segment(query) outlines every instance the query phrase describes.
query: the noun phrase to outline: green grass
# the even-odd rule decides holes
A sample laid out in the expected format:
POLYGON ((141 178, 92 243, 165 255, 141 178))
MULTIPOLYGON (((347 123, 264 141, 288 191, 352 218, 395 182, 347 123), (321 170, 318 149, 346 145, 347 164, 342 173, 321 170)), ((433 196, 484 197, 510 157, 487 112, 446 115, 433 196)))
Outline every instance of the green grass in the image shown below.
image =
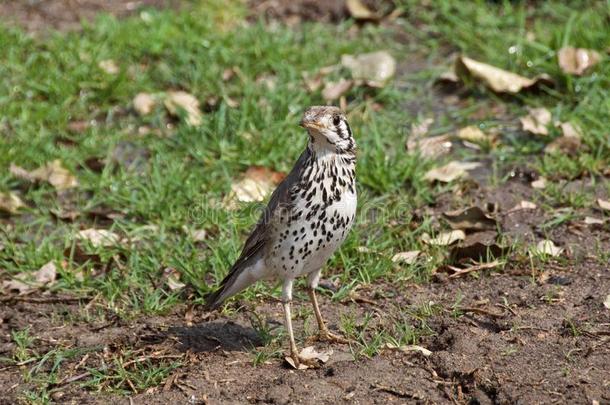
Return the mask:
MULTIPOLYGON (((493 159, 492 184, 502 186, 504 167, 526 165, 549 179, 550 186, 538 195, 547 211, 560 207, 586 208, 594 205, 595 197, 584 191, 564 192, 564 182, 578 178, 596 179, 610 164, 610 138, 607 124, 610 120, 610 64, 607 57, 586 77, 564 75, 557 66, 556 51, 565 44, 605 51, 610 34, 608 2, 579 2, 579 7, 552 1, 533 6, 518 2, 459 2, 442 0, 423 7, 419 1, 400 0, 406 14, 395 23, 412 40, 398 43, 392 29, 366 25, 354 37, 350 20, 335 26, 307 23, 295 29, 260 22, 244 23, 245 9, 237 2, 204 1, 185 11, 146 11, 124 21, 103 15, 76 33, 54 33, 37 39, 0 23, 0 191, 18 191, 28 206, 21 215, 0 219, 0 265, 6 276, 35 271, 50 260, 64 264, 53 292, 97 296, 110 312, 124 318, 166 313, 187 301, 188 291, 196 302, 225 275, 257 217, 258 203, 229 212, 223 203, 233 183, 251 164, 288 172, 307 140, 297 123, 304 107, 324 103, 319 92, 308 93, 301 75, 338 62, 343 53, 361 53, 382 48, 391 50, 401 66, 397 80, 382 90, 356 88, 349 93, 349 118, 359 145, 358 172, 360 207, 357 224, 342 248, 330 261, 324 276, 339 281, 341 288, 330 297, 339 302, 356 286, 384 280, 399 286, 408 282, 425 282, 445 258, 446 249, 426 247, 419 238, 437 229, 431 217, 416 218, 415 210, 433 202, 437 195, 453 190, 451 186, 430 186, 422 177, 436 163, 405 153, 404 143, 411 123, 426 116, 436 115, 431 134, 441 134, 468 125, 499 129, 500 145, 479 151, 457 150, 460 159, 493 159), (529 77, 546 72, 557 82, 555 87, 513 96, 500 96, 472 83, 457 107, 444 108, 432 82, 450 64, 447 56, 452 50, 529 77), (561 154, 545 155, 542 148, 560 133, 554 128, 548 140, 519 135, 517 117, 525 113, 527 106, 546 106, 555 120, 570 121, 583 128, 583 149, 575 159, 561 154), (204 114, 202 126, 192 127, 170 117, 161 105, 148 116, 140 117, 132 109, 132 98, 139 92, 159 93, 180 89, 190 92, 203 103, 215 96, 218 104, 204 114), (12 162, 30 170, 58 158, 80 181, 76 191, 58 193, 48 184, 29 185, 9 174, 12 162), (110 247, 81 246, 73 238, 78 230, 92 227, 105 228, 137 242, 110 247), (398 266, 390 260, 396 251, 425 250, 429 259, 410 266, 398 266), (176 268, 187 288, 172 292, 161 279, 165 268, 176 268), (143 164, 130 166, 112 160, 118 149, 148 156, 143 164), (474 113, 501 104, 511 122, 492 113, 472 118, 474 113), (111 58, 121 69, 117 75, 106 74, 97 64, 111 58), (205 242, 194 242, 183 227, 207 230, 205 242), (90 158, 106 159, 107 165, 99 172, 87 167, 90 158), (82 213, 74 222, 56 217, 63 209, 82 213), (237 75, 228 81, 222 81, 223 70, 236 67, 237 75), (82 132, 70 130, 70 124, 81 120, 89 124, 82 132), (271 91, 259 78, 270 77, 275 85, 271 91), (412 59, 425 61, 414 71, 408 67, 412 59), (112 221, 94 213, 101 211, 113 213, 112 221), (142 126, 151 132, 141 135, 142 126)), ((386 343, 403 344, 416 343, 419 335, 428 333, 425 320, 435 308, 412 309, 409 319, 392 319, 392 328, 382 328, 344 316, 341 329, 359 343, 352 349, 356 355, 373 356, 386 343)), ((124 393, 158 384, 177 365, 171 362, 122 368, 117 366, 106 372, 93 370, 89 384, 124 393)), ((267 349, 256 353, 256 364, 279 355, 278 333, 259 319, 252 323, 265 339, 267 349)), ((17 362, 31 356, 28 330, 14 332, 17 362)), ((253 301, 258 293, 278 295, 277 287, 259 284, 242 293, 242 298, 253 301)), ((573 211, 564 211, 543 226, 546 231, 575 218, 573 211)), ((100 319, 104 313, 85 313, 83 319, 100 319)), ((31 393, 42 401, 45 393, 31 393)), ((299 317, 312 318, 309 311, 299 317)))

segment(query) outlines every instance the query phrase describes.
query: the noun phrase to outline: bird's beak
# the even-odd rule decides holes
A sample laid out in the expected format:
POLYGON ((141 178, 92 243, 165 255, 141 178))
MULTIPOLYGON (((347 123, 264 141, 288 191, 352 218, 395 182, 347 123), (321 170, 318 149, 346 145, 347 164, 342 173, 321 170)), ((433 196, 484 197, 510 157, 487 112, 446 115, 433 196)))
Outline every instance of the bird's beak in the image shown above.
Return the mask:
POLYGON ((320 126, 318 125, 314 122, 302 119, 299 123, 299 127, 300 126, 307 129, 320 129, 320 126))

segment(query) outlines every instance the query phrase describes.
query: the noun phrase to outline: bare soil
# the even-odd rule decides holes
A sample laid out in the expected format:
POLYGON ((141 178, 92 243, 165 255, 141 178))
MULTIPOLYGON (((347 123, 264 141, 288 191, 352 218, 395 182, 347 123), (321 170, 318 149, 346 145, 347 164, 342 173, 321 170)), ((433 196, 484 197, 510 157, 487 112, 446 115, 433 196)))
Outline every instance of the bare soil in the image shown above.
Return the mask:
MULTIPOLYGON (((596 258, 597 249, 610 250, 610 234, 607 228, 582 229, 569 222, 551 232, 554 240, 567 251, 565 259, 541 263, 514 256, 502 271, 487 271, 462 278, 450 278, 442 272, 437 273, 431 283, 419 285, 378 283, 358 289, 357 299, 336 303, 322 297, 322 311, 336 330, 341 315, 349 314, 360 320, 366 312, 374 315, 369 331, 391 329, 397 321, 406 320, 416 328, 422 320, 409 314, 426 304, 434 303, 437 310, 425 320, 428 329, 418 344, 433 352, 430 356, 387 349, 377 356, 355 358, 347 345, 332 345, 334 352, 329 362, 318 369, 299 371, 291 370, 277 357, 254 367, 254 348, 262 346, 262 339, 252 326, 250 310, 242 310, 229 317, 182 307, 163 317, 138 318, 128 322, 115 319, 99 324, 78 320, 87 309, 95 308, 95 303, 46 303, 7 301, 0 312, 0 357, 10 357, 15 349, 9 332, 31 326, 31 334, 36 337, 35 351, 42 354, 57 346, 92 350, 86 360, 81 355, 70 361, 62 381, 69 381, 91 366, 97 368, 129 350, 152 362, 179 357, 184 364, 159 386, 133 395, 133 404, 182 403, 189 400, 199 403, 386 403, 390 402, 511 404, 516 403, 610 403, 610 316, 602 301, 610 290, 608 266, 596 258)), ((532 238, 547 219, 539 210, 507 211, 532 191, 519 179, 514 179, 501 189, 475 189, 467 193, 460 204, 490 202, 500 204, 502 230, 516 238, 532 238)), ((56 385, 55 399, 63 403, 128 403, 129 399, 84 389, 76 382, 56 385)), ((29 365, 0 367, 0 391, 5 392, 4 403, 14 403, 31 384, 23 381, 29 365)), ((272 330, 282 323, 281 307, 276 303, 264 299, 258 303, 242 303, 255 311, 272 330)), ((303 324, 313 325, 313 319, 296 319, 297 334, 302 346, 313 329, 303 330, 303 324)), ((452 208, 456 196, 446 195, 432 209, 439 212, 452 208)), ((297 305, 308 305, 304 294, 300 294, 297 305)))
POLYGON ((108 13, 120 17, 128 16, 137 12, 144 7, 176 7, 183 2, 176 0, 2 0, 0 4, 0 17, 3 22, 13 23, 31 32, 37 32, 46 30, 50 28, 64 31, 77 29, 81 27, 81 22, 85 20, 91 21, 100 13, 108 13))

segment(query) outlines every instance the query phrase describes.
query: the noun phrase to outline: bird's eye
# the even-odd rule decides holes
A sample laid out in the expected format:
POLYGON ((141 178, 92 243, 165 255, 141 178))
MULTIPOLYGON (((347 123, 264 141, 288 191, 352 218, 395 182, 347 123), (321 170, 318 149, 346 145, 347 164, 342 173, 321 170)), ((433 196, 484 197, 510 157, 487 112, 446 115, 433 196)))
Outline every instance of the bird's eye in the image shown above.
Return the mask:
POLYGON ((333 125, 338 126, 340 124, 341 120, 342 119, 338 116, 334 116, 333 119, 333 125))

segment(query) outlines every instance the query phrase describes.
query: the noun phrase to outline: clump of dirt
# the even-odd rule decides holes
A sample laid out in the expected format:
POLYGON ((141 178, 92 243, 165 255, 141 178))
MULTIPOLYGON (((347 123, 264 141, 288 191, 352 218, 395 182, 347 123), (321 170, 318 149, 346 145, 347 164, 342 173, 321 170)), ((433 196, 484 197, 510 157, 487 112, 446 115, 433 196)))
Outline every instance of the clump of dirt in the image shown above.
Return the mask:
POLYGON ((183 2, 179 0, 5 0, 0 3, 0 15, 3 21, 16 24, 31 32, 43 31, 50 28, 63 31, 79 29, 83 20, 93 20, 98 13, 108 13, 120 17, 124 17, 136 13, 144 7, 155 7, 159 8, 170 7, 177 7, 183 2))

